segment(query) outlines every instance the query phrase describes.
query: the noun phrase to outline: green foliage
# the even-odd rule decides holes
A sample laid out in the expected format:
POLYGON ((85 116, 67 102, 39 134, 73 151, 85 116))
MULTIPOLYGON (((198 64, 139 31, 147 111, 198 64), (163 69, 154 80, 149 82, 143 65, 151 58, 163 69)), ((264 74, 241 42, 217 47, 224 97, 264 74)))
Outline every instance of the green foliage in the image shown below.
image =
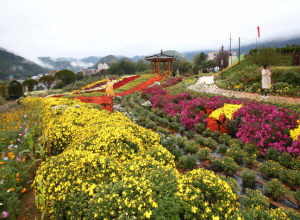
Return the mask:
POLYGON ((233 158, 229 157, 224 157, 220 159, 215 159, 212 161, 213 165, 214 165, 225 172, 228 175, 232 175, 237 171, 239 167, 237 163, 235 162, 233 158))
POLYGON ((264 185, 263 189, 265 193, 270 195, 276 199, 280 199, 287 191, 285 188, 278 179, 273 179, 269 181, 268 181, 266 185, 264 185))
POLYGON ((211 152, 209 148, 205 147, 206 148, 201 148, 196 152, 198 153, 196 153, 200 161, 202 161, 207 160, 210 153, 211 152))
POLYGON ((57 81, 54 87, 52 88, 55 89, 60 89, 64 88, 65 84, 61 81, 57 81))
POLYGON ((218 141, 222 144, 230 145, 229 144, 230 139, 231 141, 231 136, 229 134, 225 133, 221 135, 218 139, 218 141))
POLYGON ((280 170, 279 176, 280 180, 284 183, 286 183, 291 186, 300 186, 300 171, 296 170, 295 170, 284 169, 280 170))
POLYGON ((242 170, 241 177, 242 178, 244 185, 246 185, 250 186, 254 185, 256 179, 256 175, 255 171, 245 168, 242 170))
POLYGON ((215 148, 216 148, 217 144, 217 142, 213 139, 210 137, 206 138, 205 138, 203 142, 203 145, 212 149, 215 148))
POLYGON ((4 105, 6 101, 6 99, 4 99, 1 95, 0 98, 0 105, 4 105))
POLYGON ((239 162, 243 161, 244 155, 245 153, 244 152, 241 148, 236 145, 235 146, 229 147, 226 152, 226 156, 228 157, 232 157, 235 161, 235 162, 239 162))
POLYGON ((298 190, 296 190, 293 194, 295 199, 296 199, 299 204, 300 202, 300 191, 298 190))
POLYGON ((212 138, 217 141, 218 139, 221 134, 221 132, 217 130, 216 129, 213 133, 212 131, 212 138))
POLYGON ((246 190, 245 195, 242 195, 240 199, 240 200, 244 208, 248 210, 254 208, 258 210, 267 210, 269 206, 268 199, 267 197, 263 196, 263 194, 258 190, 254 190, 246 188, 246 190))
POLYGON ((34 86, 38 85, 38 81, 37 81, 33 79, 28 79, 22 82, 23 87, 27 87, 29 92, 34 90, 34 86))
POLYGON ((241 188, 238 183, 235 179, 229 176, 222 175, 218 175, 220 178, 221 179, 226 182, 227 182, 227 183, 230 187, 233 193, 238 194, 238 192, 239 192, 241 188))
POLYGON ((269 160, 278 161, 280 154, 280 152, 276 149, 271 147, 267 150, 266 154, 266 158, 269 160))
POLYGON ((218 149, 217 150, 218 153, 226 153, 227 149, 228 151, 228 146, 224 144, 220 144, 218 149))
POLYGON ((244 162, 247 166, 251 166, 253 165, 257 162, 257 158, 256 154, 251 154, 247 153, 245 154, 243 160, 244 158, 244 162))
POLYGON ((107 74, 111 74, 120 76, 121 75, 131 75, 135 73, 136 72, 136 68, 134 63, 123 60, 119 62, 111 64, 110 68, 107 70, 107 74))
POLYGON ((186 132, 186 137, 189 139, 195 138, 194 137, 196 133, 195 131, 191 130, 186 132))
POLYGON ((54 77, 50 75, 44 75, 46 76, 42 76, 39 80, 39 82, 43 84, 48 90, 52 87, 51 86, 55 80, 55 77, 54 77))
POLYGON ((54 76, 56 80, 60 80, 62 81, 64 85, 68 85, 75 81, 76 79, 76 74, 70 70, 66 69, 65 70, 61 70, 55 73, 55 76, 54 76))
POLYGON ((176 148, 172 149, 171 154, 174 156, 176 161, 180 160, 179 159, 183 154, 182 150, 180 148, 174 147, 176 148))
POLYGON ((183 142, 184 148, 188 151, 186 152, 195 153, 199 150, 199 144, 197 142, 193 141, 187 141, 187 140, 183 142))
POLYGON ((201 134, 206 128, 205 124, 201 123, 199 123, 195 125, 195 129, 197 133, 201 134))
POLYGON ((244 147, 244 151, 251 155, 252 154, 259 155, 260 153, 258 149, 255 145, 250 143, 246 143, 244 147))
POLYGON ((289 154, 288 153, 284 153, 278 157, 278 162, 284 167, 290 169, 292 168, 293 157, 289 154))
POLYGON ((188 155, 184 155, 179 158, 179 166, 184 168, 187 169, 193 169, 195 165, 197 158, 197 156, 193 154, 186 154, 188 155))
POLYGON ((8 83, 8 93, 10 98, 19 98, 23 96, 24 96, 23 87, 21 83, 15 80, 12 80, 12 81, 8 83))
POLYGON ((276 49, 275 48, 267 47, 262 47, 258 49, 257 53, 251 53, 250 57, 248 58, 255 64, 261 66, 265 65, 263 64, 275 65, 277 64, 280 58, 280 53, 276 51, 276 49))
POLYGON ((260 172, 267 177, 272 178, 278 178, 279 176, 280 170, 282 170, 283 169, 281 165, 277 162, 270 160, 265 162, 264 162, 260 164, 259 165, 258 167, 260 172))

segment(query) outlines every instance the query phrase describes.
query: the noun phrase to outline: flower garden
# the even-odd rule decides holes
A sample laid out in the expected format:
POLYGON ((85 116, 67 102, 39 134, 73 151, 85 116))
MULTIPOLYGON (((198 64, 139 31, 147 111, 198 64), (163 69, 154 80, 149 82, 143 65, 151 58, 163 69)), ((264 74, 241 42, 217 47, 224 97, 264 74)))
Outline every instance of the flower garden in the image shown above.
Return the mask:
POLYGON ((43 97, 27 97, 11 108, 1 110, 0 128, 1 156, 0 160, 1 182, 1 195, 0 199, 2 218, 16 219, 20 216, 20 201, 30 190, 34 192, 36 205, 41 214, 42 219, 203 219, 299 219, 300 189, 300 111, 299 106, 270 103, 210 95, 185 89, 187 85, 195 83, 196 79, 186 78, 167 78, 149 74, 113 78, 116 97, 109 97, 104 95, 105 81, 99 81, 86 86, 80 90, 62 94, 43 97))

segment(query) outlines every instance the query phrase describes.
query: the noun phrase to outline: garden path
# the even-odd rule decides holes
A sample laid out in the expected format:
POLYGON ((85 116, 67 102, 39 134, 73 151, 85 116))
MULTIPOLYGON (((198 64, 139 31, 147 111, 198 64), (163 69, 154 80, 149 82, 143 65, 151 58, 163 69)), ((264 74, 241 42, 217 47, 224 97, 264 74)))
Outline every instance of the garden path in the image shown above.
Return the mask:
POLYGON ((237 91, 224 90, 217 87, 214 83, 214 77, 213 75, 211 76, 204 76, 199 78, 196 84, 189 86, 188 89, 189 89, 202 92, 216 94, 232 97, 241 98, 246 98, 253 99, 259 101, 268 101, 285 103, 294 104, 300 104, 300 98, 293 97, 281 96, 269 95, 268 99, 264 98, 261 98, 260 94, 254 93, 248 93, 237 91))

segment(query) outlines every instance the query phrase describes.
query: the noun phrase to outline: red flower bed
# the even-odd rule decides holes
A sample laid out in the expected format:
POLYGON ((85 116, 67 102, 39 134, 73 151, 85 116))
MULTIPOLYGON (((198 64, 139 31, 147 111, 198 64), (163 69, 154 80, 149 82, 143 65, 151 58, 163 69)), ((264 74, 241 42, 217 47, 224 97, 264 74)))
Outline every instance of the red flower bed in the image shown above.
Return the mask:
MULTIPOLYGON (((113 89, 116 89, 128 83, 129 82, 134 80, 140 77, 140 75, 136 75, 136 76, 129 77, 122 80, 118 82, 113 85, 113 89)), ((101 92, 103 92, 106 90, 104 89, 100 90, 97 91, 101 92)))
POLYGON ((111 96, 106 96, 90 97, 86 97, 80 96, 72 99, 78 99, 82 101, 82 102, 89 103, 95 103, 101 105, 102 109, 105 109, 111 112, 112 112, 113 108, 113 97, 111 96))
POLYGON ((227 127, 229 120, 230 119, 226 118, 225 114, 221 114, 218 120, 212 117, 208 117, 207 120, 207 128, 211 130, 212 132, 216 131, 220 131, 223 135, 225 133, 229 133, 232 131, 229 131, 227 127))
POLYGON ((134 92, 140 91, 146 89, 148 86, 153 84, 154 82, 162 80, 165 77, 160 76, 156 76, 156 77, 151 78, 137 86, 136 86, 131 89, 124 92, 118 93, 115 95, 122 96, 133 93, 134 92))

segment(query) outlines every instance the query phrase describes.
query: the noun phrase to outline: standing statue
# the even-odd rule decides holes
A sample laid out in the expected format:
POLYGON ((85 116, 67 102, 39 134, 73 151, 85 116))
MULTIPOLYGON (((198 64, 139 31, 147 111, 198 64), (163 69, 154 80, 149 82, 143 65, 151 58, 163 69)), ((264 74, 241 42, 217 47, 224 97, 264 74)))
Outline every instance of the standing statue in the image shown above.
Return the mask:
POLYGON ((105 93, 106 96, 114 96, 115 94, 113 88, 113 84, 111 80, 109 80, 106 76, 107 79, 105 93))

